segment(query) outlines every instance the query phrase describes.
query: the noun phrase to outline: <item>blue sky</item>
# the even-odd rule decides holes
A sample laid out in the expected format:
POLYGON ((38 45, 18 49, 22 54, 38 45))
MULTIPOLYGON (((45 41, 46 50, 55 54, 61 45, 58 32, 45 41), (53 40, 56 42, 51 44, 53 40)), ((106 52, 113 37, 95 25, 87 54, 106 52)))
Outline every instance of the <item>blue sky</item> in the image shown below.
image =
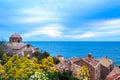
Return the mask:
POLYGON ((0 0, 0 38, 3 39, 8 40, 9 36, 14 33, 16 32, 20 34, 23 38, 24 41, 120 41, 120 0, 0 0))

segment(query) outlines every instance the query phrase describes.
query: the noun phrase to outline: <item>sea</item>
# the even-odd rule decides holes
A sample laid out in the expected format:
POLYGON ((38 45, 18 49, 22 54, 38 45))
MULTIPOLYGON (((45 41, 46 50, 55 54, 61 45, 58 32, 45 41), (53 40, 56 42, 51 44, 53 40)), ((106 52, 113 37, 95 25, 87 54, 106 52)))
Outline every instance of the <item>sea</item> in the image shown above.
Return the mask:
POLYGON ((51 55, 53 56, 62 55, 66 58, 70 58, 75 57, 81 58, 87 56, 89 53, 92 54, 93 57, 97 59, 104 57, 108 57, 109 59, 113 60, 116 66, 120 66, 120 42, 105 42, 101 41, 103 42, 97 41, 99 42, 95 41, 94 43, 94 41, 90 42, 82 41, 30 41, 25 43, 29 43, 33 45, 34 47, 39 48, 40 51, 46 51, 51 55))

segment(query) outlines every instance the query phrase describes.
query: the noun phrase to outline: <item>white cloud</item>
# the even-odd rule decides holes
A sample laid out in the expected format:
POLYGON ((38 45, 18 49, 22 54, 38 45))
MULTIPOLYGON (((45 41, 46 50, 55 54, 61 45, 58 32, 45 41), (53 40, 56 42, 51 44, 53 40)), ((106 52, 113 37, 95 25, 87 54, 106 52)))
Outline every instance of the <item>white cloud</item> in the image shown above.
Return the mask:
MULTIPOLYGON (((97 10, 91 11, 92 8, 96 8, 94 6, 99 5, 97 4, 101 4, 104 2, 102 1, 100 0, 96 1, 92 1, 88 3, 89 0, 81 1, 83 0, 68 0, 70 1, 66 0, 67 1, 63 0, 58 0, 60 1, 52 0, 34 0, 36 1, 30 0, 22 0, 18 1, 14 0, 12 1, 6 1, 10 4, 12 4, 14 11, 9 10, 11 11, 6 10, 8 14, 9 13, 13 16, 10 16, 10 20, 9 20, 10 22, 19 23, 36 23, 48 21, 60 21, 60 22, 64 20, 65 18, 66 20, 65 16, 70 16, 70 17, 75 15, 80 12, 79 16, 80 15, 83 16, 87 16, 85 15, 86 13, 89 14, 87 12, 88 10, 90 15, 90 12, 93 12, 97 10), (14 4, 11 3, 15 2, 14 3, 14 4), (91 7, 92 5, 93 7, 91 7)), ((105 2, 107 1, 103 1, 105 2)))
POLYGON ((54 21, 52 20, 56 21, 61 20, 60 17, 59 17, 57 12, 56 11, 46 10, 48 9, 35 8, 29 9, 31 8, 27 8, 25 9, 20 9, 19 12, 21 15, 20 17, 13 18, 14 21, 18 23, 36 23, 48 21, 54 21))
POLYGON ((57 15, 57 11, 55 10, 51 10, 44 8, 24 8, 18 11, 21 12, 19 13, 26 15, 34 16, 38 15, 36 16, 42 16, 40 17, 45 16, 56 16, 57 15))
POLYGON ((113 20, 109 20, 96 22, 91 23, 92 26, 94 26, 98 27, 98 29, 106 30, 107 28, 107 30, 110 29, 108 30, 113 29, 111 30, 116 29, 120 29, 120 19, 111 19, 113 20))
POLYGON ((96 35, 96 34, 91 32, 87 32, 87 33, 79 35, 77 35, 73 38, 89 38, 97 36, 96 35))
POLYGON ((97 33, 96 32, 100 35, 97 36, 108 36, 119 35, 120 33, 120 19, 114 19, 110 20, 102 21, 97 22, 93 22, 87 25, 93 27, 91 28, 91 32, 97 33))
POLYGON ((80 10, 80 12, 82 15, 87 14, 83 12, 89 11, 88 7, 91 8, 92 8, 94 7, 89 7, 90 6, 95 6, 92 4, 99 4, 103 1, 100 0, 96 1, 92 1, 88 3, 86 3, 90 0, 83 1, 75 0, 76 1, 71 0, 67 1, 63 0, 58 1, 54 0, 43 0, 45 1, 38 0, 34 1, 30 0, 26 0, 26 2, 25 0, 23 4, 23 1, 15 1, 17 5, 18 4, 22 6, 21 7, 16 9, 18 10, 17 12, 15 11, 17 15, 17 17, 12 17, 13 21, 13 22, 20 23, 37 23, 45 21, 64 21, 62 20, 66 18, 63 16, 72 16, 69 14, 76 12, 76 10, 78 10, 80 10), (80 5, 82 5, 80 7, 79 4, 80 5), (78 8, 78 6, 79 6, 79 9, 78 8), (84 6, 82 7, 81 7, 82 6, 84 6))
POLYGON ((87 30, 83 30, 83 32, 82 29, 81 28, 73 30, 72 30, 70 34, 64 35, 64 37, 76 39, 82 39, 95 38, 104 37, 108 37, 118 35, 120 35, 120 19, 115 19, 111 20, 101 21, 88 23, 87 26, 91 26, 86 28, 91 28, 87 30), (81 30, 82 32, 81 34, 81 30))
POLYGON ((64 37, 75 39, 86 39, 91 38, 92 40, 92 38, 107 37, 118 35, 120 34, 120 19, 114 19, 112 20, 98 21, 97 22, 85 23, 88 24, 84 26, 88 26, 84 28, 84 29, 80 27, 77 29, 73 29, 70 34, 65 35, 64 37))
POLYGON ((56 37, 60 37, 62 34, 62 30, 65 28, 63 26, 56 24, 49 24, 51 25, 44 26, 36 29, 27 33, 23 34, 23 37, 26 38, 32 37, 38 35, 44 35, 50 37, 54 37, 52 38, 56 37))
POLYGON ((119 22, 120 20, 116 20, 117 19, 113 20, 109 20, 105 21, 93 22, 86 25, 91 27, 90 28, 89 30, 83 30, 83 32, 81 28, 79 29, 72 28, 72 31, 71 29, 67 27, 67 28, 57 24, 52 24, 38 28, 34 30, 27 33, 23 34, 23 37, 29 37, 27 38, 38 35, 43 35, 54 38, 58 38, 58 37, 63 39, 67 38, 72 39, 87 39, 91 38, 92 40, 92 38, 107 37, 118 35, 120 34, 120 22, 119 22))
POLYGON ((96 36, 96 33, 88 32, 81 34, 77 33, 79 34, 76 34, 72 35, 74 34, 65 35, 64 37, 68 38, 79 39, 87 38, 91 38, 96 36))
POLYGON ((54 21, 60 20, 60 18, 48 17, 46 16, 38 17, 34 16, 36 17, 28 17, 18 18, 14 20, 20 23, 37 23, 49 21, 56 20, 54 21))

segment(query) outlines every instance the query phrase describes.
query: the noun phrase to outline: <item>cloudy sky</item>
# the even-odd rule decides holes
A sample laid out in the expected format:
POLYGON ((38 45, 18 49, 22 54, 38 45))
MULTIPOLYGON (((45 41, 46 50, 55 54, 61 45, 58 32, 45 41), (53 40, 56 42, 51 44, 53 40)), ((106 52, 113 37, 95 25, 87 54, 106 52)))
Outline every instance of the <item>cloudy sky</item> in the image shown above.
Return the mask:
POLYGON ((9 36, 14 33, 19 33, 23 37, 24 41, 120 41, 120 0, 0 0, 0 38, 3 39, 8 40, 9 36))

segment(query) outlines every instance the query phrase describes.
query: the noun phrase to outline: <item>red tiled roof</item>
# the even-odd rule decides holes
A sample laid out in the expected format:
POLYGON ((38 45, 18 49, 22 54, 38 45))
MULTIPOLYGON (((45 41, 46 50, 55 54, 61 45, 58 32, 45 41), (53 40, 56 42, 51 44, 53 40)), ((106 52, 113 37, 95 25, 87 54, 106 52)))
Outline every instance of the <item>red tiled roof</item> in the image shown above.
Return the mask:
POLYGON ((63 70, 69 70, 69 66, 70 68, 69 63, 66 59, 65 61, 56 65, 57 71, 58 69, 61 73, 63 70))
POLYGON ((120 78, 120 68, 116 67, 114 67, 116 68, 112 70, 106 78, 106 80, 120 80, 120 79, 116 79, 116 78, 120 78))
POLYGON ((71 66, 72 68, 73 73, 75 76, 76 72, 80 69, 80 66, 73 63, 74 64, 70 64, 71 61, 69 60, 65 60, 65 61, 56 65, 57 70, 61 72, 65 70, 69 70, 71 66))
POLYGON ((61 55, 57 55, 57 57, 64 57, 61 55))
POLYGON ((74 62, 79 60, 79 58, 75 57, 73 57, 69 59, 70 61, 74 62))
POLYGON ((83 61, 87 63, 88 64, 89 64, 94 67, 98 65, 99 63, 100 62, 93 57, 92 56, 91 54, 88 54, 88 56, 82 58, 74 62, 75 64, 79 65, 81 61, 83 61))
POLYGON ((113 64, 113 61, 111 60, 106 57, 104 58, 100 58, 99 61, 103 66, 108 67, 112 64, 113 64))
POLYGON ((120 73, 118 74, 116 74, 110 77, 107 77, 106 80, 120 80, 120 73))
POLYGON ((100 62, 92 57, 87 56, 87 57, 80 58, 82 59, 82 60, 93 66, 95 66, 100 62))

